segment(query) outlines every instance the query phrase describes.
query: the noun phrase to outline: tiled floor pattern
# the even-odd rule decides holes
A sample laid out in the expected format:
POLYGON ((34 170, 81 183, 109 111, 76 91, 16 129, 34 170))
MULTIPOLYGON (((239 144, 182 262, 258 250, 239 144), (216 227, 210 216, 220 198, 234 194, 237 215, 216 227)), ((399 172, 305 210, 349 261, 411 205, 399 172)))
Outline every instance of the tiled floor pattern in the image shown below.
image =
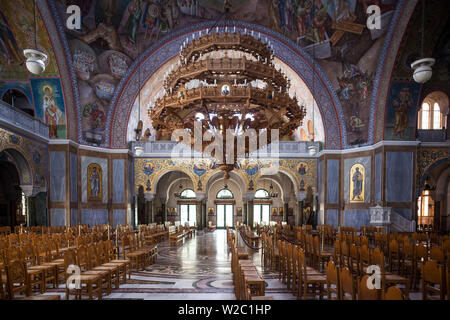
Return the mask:
MULTIPOLYGON (((107 300, 125 299, 164 300, 235 300, 231 275, 231 254, 226 242, 226 230, 217 230, 213 232, 198 232, 196 237, 186 240, 182 245, 170 246, 167 241, 158 244, 158 258, 157 263, 140 272, 133 272, 131 281, 126 284, 122 284, 119 289, 113 289, 111 294, 103 298, 107 300)), ((277 300, 291 300, 296 299, 287 288, 278 279, 277 274, 270 272, 263 272, 261 268, 261 253, 247 248, 250 258, 254 260, 255 265, 263 275, 266 281, 266 295, 272 296, 277 300)), ((65 299, 64 284, 57 289, 49 289, 46 294, 61 294, 61 298, 65 299)), ((420 299, 420 293, 415 292, 410 295, 411 299, 420 299)), ((243 242, 239 244, 244 246, 243 242)))

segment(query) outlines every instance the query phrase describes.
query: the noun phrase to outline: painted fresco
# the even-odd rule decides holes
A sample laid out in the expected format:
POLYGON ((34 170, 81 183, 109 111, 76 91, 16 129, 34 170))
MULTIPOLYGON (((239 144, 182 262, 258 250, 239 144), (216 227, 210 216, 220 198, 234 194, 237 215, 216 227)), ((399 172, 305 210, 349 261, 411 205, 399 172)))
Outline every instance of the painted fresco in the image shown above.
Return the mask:
POLYGON ((31 79, 31 84, 35 106, 36 113, 36 117, 45 122, 49 127, 49 137, 53 139, 59 138, 60 139, 65 139, 67 135, 66 132, 66 120, 64 99, 60 81, 60 79, 54 78, 47 79, 31 79))
POLYGON ((349 198, 350 203, 364 203, 365 196, 364 187, 364 181, 365 169, 363 165, 359 164, 354 164, 356 165, 353 165, 350 171, 350 200, 349 198))
MULTIPOLYGON (((25 0, 0 0, 0 79, 22 80, 28 78, 29 74, 24 63, 25 59, 23 54, 23 50, 29 48, 34 48, 34 34, 35 30, 34 23, 34 10, 33 1, 25 0), (14 19, 9 18, 14 16, 14 19)), ((58 70, 55 58, 47 32, 39 12, 37 12, 37 43, 38 49, 46 53, 49 58, 47 62, 46 71, 41 75, 44 77, 58 77, 58 70)))
MULTIPOLYGON (((368 124, 374 77, 378 63, 378 58, 397 0, 237 0, 227 1, 231 6, 229 13, 224 14, 224 2, 220 0, 102 0, 96 1, 74 0, 59 0, 59 10, 64 22, 66 16, 65 9, 68 4, 78 4, 82 10, 82 31, 66 30, 70 44, 75 71, 78 78, 80 94, 80 105, 88 111, 83 113, 83 121, 82 125, 83 137, 88 143, 101 144, 104 140, 103 114, 107 114, 109 103, 118 82, 138 55, 158 40, 176 30, 206 21, 214 21, 218 19, 248 22, 266 26, 288 37, 316 58, 320 67, 324 70, 341 101, 345 115, 349 146, 367 143, 368 137, 368 124), (366 28, 366 8, 372 4, 380 5, 382 12, 382 29, 373 31, 366 28), (94 116, 89 114, 95 104, 94 116), (97 113, 101 115, 98 121, 97 113)), ((317 134, 311 118, 307 119, 297 134, 297 139, 307 141, 317 134)))
POLYGON ((385 132, 385 140, 415 140, 416 115, 417 115, 418 102, 421 85, 416 83, 397 82, 391 84, 387 108, 386 107, 385 132))

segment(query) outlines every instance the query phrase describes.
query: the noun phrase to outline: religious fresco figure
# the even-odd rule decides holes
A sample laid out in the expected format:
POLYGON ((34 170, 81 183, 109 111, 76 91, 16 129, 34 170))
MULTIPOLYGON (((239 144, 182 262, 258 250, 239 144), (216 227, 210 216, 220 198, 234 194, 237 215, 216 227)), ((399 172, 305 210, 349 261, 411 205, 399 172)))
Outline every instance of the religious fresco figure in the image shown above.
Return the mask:
POLYGON ((49 86, 44 86, 43 89, 44 94, 43 99, 43 108, 45 116, 45 123, 49 125, 49 138, 58 138, 57 127, 60 119, 63 113, 58 109, 54 100, 53 89, 49 86))
POLYGON ((6 18, 0 10, 0 50, 3 55, 5 59, 7 64, 10 65, 16 63, 20 63, 23 61, 21 53, 18 45, 11 29, 8 23, 6 18))
POLYGON ((102 200, 102 171, 101 167, 97 164, 93 163, 88 166, 87 173, 87 182, 88 200, 102 200))
POLYGON ((414 106, 414 100, 411 91, 409 87, 405 86, 400 92, 397 98, 393 100, 392 104, 395 109, 395 113, 394 136, 402 136, 409 124, 408 109, 413 108, 414 106))
POLYGON ((136 40, 137 34, 139 27, 139 22, 141 18, 142 13, 141 4, 141 0, 133 0, 132 6, 131 4, 128 9, 130 14, 129 16, 125 27, 128 32, 128 36, 127 38, 131 43, 135 45, 136 44, 136 40))
POLYGON ((356 164, 351 168, 350 173, 350 202, 364 202, 364 167, 360 164, 356 164))

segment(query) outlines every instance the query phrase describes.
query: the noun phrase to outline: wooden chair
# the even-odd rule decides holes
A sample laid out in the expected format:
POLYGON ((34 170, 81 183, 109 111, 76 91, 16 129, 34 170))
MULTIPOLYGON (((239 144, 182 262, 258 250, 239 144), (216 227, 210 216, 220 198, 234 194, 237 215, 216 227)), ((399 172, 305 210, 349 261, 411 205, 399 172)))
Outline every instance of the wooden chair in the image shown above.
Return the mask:
POLYGON ((7 283, 7 279, 6 274, 4 275, 2 271, 3 266, 0 266, 0 300, 4 300, 6 297, 4 286, 4 283, 7 283))
POLYGON ((443 250, 438 246, 433 246, 430 251, 430 260, 433 261, 434 261, 441 265, 445 265, 445 258, 443 250))
POLYGON ((358 282, 358 300, 380 300, 381 294, 381 290, 377 289, 369 289, 367 285, 367 282, 369 278, 369 275, 363 275, 358 282))
MULTIPOLYGON (((337 266, 342 267, 343 265, 342 261, 341 260, 341 243, 339 239, 338 239, 334 241, 334 253, 333 260, 337 266)), ((340 235, 339 233, 338 236, 340 235)))
POLYGON ((341 268, 339 274, 340 289, 341 291, 340 296, 342 300, 356 300, 356 293, 354 277, 352 275, 351 271, 346 267, 341 268))
MULTIPOLYGON (((88 296, 89 300, 93 300, 95 293, 100 301, 102 298, 102 277, 99 275, 91 274, 89 275, 81 273, 79 276, 80 286, 79 288, 69 289, 68 282, 70 274, 66 273, 66 280, 65 278, 66 285, 65 292, 66 300, 69 300, 72 290, 76 291, 75 292, 75 299, 81 299, 82 296, 88 296)), ((64 252, 64 264, 65 270, 68 270, 69 266, 77 266, 76 256, 74 250, 68 250, 64 252)))
POLYGON ((381 276, 381 280, 382 292, 384 292, 387 285, 390 284, 405 284, 405 295, 406 299, 409 299, 409 293, 410 283, 409 279, 386 271, 384 257, 384 255, 379 248, 374 248, 372 255, 372 264, 380 266, 381 276))
POLYGON ((402 292, 401 289, 396 286, 390 286, 385 292, 383 300, 405 300, 402 292))
POLYGON ((16 293, 23 293, 27 296, 31 296, 31 290, 29 282, 29 278, 27 274, 25 262, 18 260, 11 261, 5 266, 7 275, 7 284, 8 296, 10 300, 14 299, 16 293))
POLYGON ((111 272, 108 270, 96 270, 91 264, 91 260, 88 252, 88 248, 84 245, 77 249, 77 260, 79 267, 80 265, 81 270, 84 275, 94 275, 99 276, 102 280, 103 287, 105 288, 108 295, 111 293, 112 284, 111 279, 111 272))
POLYGON ((314 256, 316 260, 315 267, 319 270, 324 270, 325 268, 325 262, 326 264, 330 260, 333 255, 332 253, 325 251, 321 249, 320 238, 317 236, 313 238, 313 244, 314 256))
POLYGON ((111 263, 120 265, 124 267, 124 272, 126 272, 121 274, 125 277, 123 280, 126 284, 126 275, 127 273, 128 275, 128 279, 131 279, 132 268, 131 261, 128 259, 115 259, 114 246, 113 248, 112 240, 108 240, 104 242, 105 258, 106 258, 108 263, 111 263))
POLYGON ((319 294, 319 299, 323 299, 324 286, 326 282, 326 277, 322 275, 317 271, 315 273, 311 272, 308 272, 308 268, 307 268, 305 256, 301 249, 299 252, 299 265, 300 273, 298 291, 298 298, 306 299, 309 295, 310 296, 315 298, 319 294))
POLYGON ((117 290, 120 284, 120 266, 113 264, 102 264, 101 252, 102 252, 98 245, 93 244, 88 247, 88 253, 90 269, 94 271, 109 271, 109 276, 110 285, 111 287, 113 282, 117 290))
POLYGON ((428 259, 428 250, 421 242, 414 247, 414 274, 413 276, 414 288, 417 288, 417 284, 421 278, 422 272, 421 268, 422 270, 423 263, 425 263, 428 259))
POLYGON ((350 249, 349 266, 348 266, 351 273, 355 276, 359 276, 360 274, 360 266, 359 251, 358 247, 354 244, 353 243, 350 247, 350 249))
POLYGON ((389 271, 392 272, 394 270, 400 273, 402 269, 402 258, 400 252, 398 240, 392 239, 389 244, 389 271))
POLYGON ((141 269, 145 269, 145 257, 146 253, 141 251, 133 251, 133 247, 132 246, 130 237, 126 235, 123 235, 122 240, 122 249, 123 259, 125 260, 129 259, 133 268, 133 265, 136 270, 137 271, 141 269))
POLYGON ((422 271, 422 300, 433 300, 437 299, 444 300, 445 296, 445 285, 443 267, 439 265, 434 261, 427 261, 423 264, 422 271))
POLYGON ((341 298, 341 293, 339 277, 339 269, 338 269, 333 261, 329 261, 327 264, 326 272, 326 276, 327 294, 328 300, 340 300, 341 298))

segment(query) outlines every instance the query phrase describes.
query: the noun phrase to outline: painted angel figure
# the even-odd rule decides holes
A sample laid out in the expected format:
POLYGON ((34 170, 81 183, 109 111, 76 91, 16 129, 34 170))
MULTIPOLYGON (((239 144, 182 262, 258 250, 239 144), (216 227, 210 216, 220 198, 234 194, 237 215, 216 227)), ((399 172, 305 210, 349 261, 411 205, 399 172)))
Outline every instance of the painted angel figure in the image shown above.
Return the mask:
POLYGON ((100 177, 97 171, 97 169, 98 168, 94 167, 91 174, 89 178, 90 179, 91 191, 91 196, 95 198, 98 197, 100 190, 100 177))

